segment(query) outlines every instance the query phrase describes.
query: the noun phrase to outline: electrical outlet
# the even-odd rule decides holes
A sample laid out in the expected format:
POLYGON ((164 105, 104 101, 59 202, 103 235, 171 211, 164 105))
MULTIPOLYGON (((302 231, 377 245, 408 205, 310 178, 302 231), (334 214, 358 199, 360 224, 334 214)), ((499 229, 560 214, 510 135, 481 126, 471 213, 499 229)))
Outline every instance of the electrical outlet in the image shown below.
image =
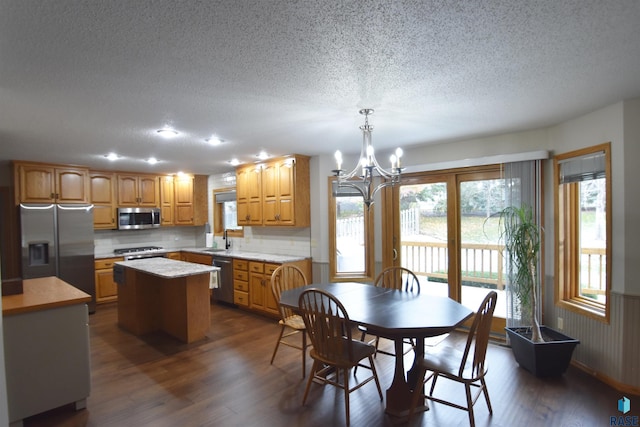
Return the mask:
POLYGON ((562 317, 558 317, 557 320, 557 328, 561 330, 563 330, 563 319, 562 317))

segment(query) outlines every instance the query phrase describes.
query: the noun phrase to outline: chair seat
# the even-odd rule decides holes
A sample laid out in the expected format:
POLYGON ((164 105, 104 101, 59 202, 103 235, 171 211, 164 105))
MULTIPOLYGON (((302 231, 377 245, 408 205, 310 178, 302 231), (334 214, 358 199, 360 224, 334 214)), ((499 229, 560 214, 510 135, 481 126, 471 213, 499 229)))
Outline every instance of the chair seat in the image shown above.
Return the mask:
POLYGON ((291 328, 298 330, 305 330, 306 328, 303 320, 301 316, 297 315, 294 315, 289 317, 284 320, 281 319, 279 322, 280 325, 285 325, 291 328))
POLYGON ((318 354, 312 346, 310 354, 313 358, 338 367, 348 368, 356 365, 359 361, 375 354, 376 350, 372 345, 355 340, 351 341, 353 357, 353 359, 349 359, 348 350, 349 341, 345 338, 333 338, 328 341, 329 345, 336 350, 333 355, 331 360, 325 361, 323 357, 318 354))
POLYGON ((447 346, 441 346, 425 355, 424 359, 419 360, 419 365, 430 371, 434 371, 445 376, 458 377, 466 381, 474 381, 488 372, 486 364, 484 371, 473 375, 472 360, 470 357, 466 363, 461 377, 459 376, 460 366, 460 362, 463 356, 463 352, 455 348, 447 346))

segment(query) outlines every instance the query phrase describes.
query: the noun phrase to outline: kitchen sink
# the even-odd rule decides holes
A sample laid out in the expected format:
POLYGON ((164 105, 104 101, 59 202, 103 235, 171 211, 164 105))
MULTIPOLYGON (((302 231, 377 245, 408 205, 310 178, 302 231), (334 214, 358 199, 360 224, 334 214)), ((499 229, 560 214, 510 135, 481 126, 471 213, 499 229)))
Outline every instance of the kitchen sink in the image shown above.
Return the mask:
POLYGON ((206 248, 203 250, 207 252, 218 253, 227 253, 228 251, 228 250, 221 248, 206 248))

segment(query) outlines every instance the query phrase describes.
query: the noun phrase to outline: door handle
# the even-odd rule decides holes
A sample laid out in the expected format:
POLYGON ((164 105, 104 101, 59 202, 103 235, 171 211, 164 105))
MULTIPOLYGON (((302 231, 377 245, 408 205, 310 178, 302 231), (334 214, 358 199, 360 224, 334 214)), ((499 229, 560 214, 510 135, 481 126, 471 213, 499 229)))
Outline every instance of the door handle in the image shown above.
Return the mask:
POLYGON ((397 249, 393 248, 393 258, 394 262, 396 259, 397 261, 398 255, 397 249))

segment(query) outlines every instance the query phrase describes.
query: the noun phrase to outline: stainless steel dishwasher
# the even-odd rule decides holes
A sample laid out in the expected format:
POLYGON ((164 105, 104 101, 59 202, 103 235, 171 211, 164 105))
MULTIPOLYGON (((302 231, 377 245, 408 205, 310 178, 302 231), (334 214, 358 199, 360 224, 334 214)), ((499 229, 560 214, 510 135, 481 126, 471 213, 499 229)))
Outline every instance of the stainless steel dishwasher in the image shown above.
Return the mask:
POLYGON ((230 304, 234 304, 233 274, 233 269, 232 258, 218 255, 214 255, 212 265, 220 268, 218 286, 218 288, 213 288, 212 293, 213 299, 219 302, 230 304))

